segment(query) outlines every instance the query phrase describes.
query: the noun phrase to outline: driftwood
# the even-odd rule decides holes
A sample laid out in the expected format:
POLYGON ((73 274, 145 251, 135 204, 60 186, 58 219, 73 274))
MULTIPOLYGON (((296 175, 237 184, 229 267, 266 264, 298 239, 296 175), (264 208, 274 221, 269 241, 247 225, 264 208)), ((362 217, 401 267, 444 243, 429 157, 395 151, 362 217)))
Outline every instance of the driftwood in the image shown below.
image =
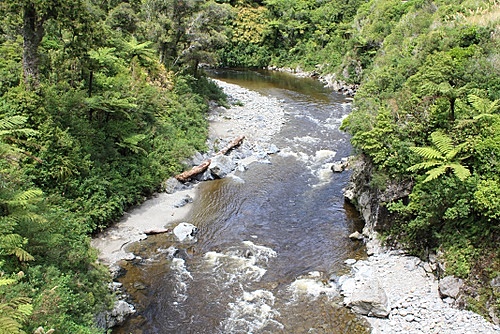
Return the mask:
POLYGON ((245 137, 246 136, 242 135, 233 140, 224 148, 217 153, 217 155, 224 155, 234 148, 240 145, 245 138, 245 137))
POLYGON ((207 170, 211 162, 211 160, 209 159, 204 161, 199 165, 194 167, 190 170, 177 175, 175 177, 178 181, 185 182, 187 181, 194 176, 199 174, 202 173, 207 170))
MULTIPOLYGON (((175 176, 176 179, 181 182, 185 182, 197 175, 206 171, 211 163, 211 159, 204 160, 200 165, 194 167, 190 170, 182 173, 175 176)), ((224 155, 234 148, 240 145, 245 138, 245 136, 241 135, 236 138, 229 143, 226 147, 219 151, 216 155, 224 155)))
POLYGON ((149 235, 154 235, 158 234, 169 233, 173 231, 170 229, 152 229, 154 230, 150 230, 144 231, 144 234, 149 235))

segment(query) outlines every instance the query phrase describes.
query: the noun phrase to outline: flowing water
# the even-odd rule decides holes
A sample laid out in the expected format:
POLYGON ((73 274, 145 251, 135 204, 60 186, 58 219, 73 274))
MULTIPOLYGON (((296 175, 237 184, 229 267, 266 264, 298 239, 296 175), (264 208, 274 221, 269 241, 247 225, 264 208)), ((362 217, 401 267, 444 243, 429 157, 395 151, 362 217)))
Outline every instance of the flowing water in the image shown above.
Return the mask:
POLYGON ((271 157, 271 164, 253 163, 248 170, 223 179, 201 183, 191 213, 186 221, 199 227, 196 240, 180 243, 165 235, 154 236, 133 246, 133 251, 144 259, 126 265, 127 273, 121 280, 127 292, 131 294, 138 311, 136 315, 112 333, 362 333, 366 331, 365 323, 340 305, 339 295, 331 279, 346 270, 343 263, 348 258, 364 257, 364 249, 360 243, 349 240, 348 235, 360 227, 360 221, 353 208, 344 202, 342 191, 348 181, 349 171, 333 175, 330 171, 331 162, 349 156, 351 149, 347 135, 339 131, 338 127, 350 108, 349 101, 313 80, 296 78, 285 74, 268 72, 223 71, 212 74, 218 78, 280 99, 286 110, 286 124, 272 142, 281 149, 281 153, 271 157), (173 247, 180 250, 176 256, 171 257, 173 247))

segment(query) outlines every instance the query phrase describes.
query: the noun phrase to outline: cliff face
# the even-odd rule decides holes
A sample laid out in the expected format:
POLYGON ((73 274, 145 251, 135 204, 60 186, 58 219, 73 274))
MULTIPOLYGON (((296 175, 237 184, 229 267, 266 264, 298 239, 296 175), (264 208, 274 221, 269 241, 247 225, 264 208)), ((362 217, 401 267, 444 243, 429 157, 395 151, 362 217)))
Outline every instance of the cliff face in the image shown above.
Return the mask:
POLYGON ((389 180, 383 189, 372 186, 372 180, 375 170, 375 168, 369 159, 363 155, 358 155, 351 163, 352 174, 351 179, 344 191, 344 196, 352 203, 353 203, 362 216, 365 222, 365 226, 363 230, 363 234, 371 238, 377 232, 386 231, 391 227, 394 215, 387 210, 386 204, 393 201, 401 199, 405 200, 410 193, 413 185, 412 181, 389 180))

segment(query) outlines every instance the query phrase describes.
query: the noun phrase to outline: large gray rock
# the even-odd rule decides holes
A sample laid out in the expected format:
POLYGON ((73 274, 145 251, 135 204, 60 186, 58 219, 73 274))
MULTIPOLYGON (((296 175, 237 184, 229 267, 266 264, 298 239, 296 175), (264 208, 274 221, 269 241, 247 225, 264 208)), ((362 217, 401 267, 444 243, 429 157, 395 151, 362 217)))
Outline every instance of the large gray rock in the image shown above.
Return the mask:
POLYGON ((462 280, 453 276, 447 276, 445 277, 439 281, 439 292, 442 298, 450 297, 456 299, 458 295, 463 284, 462 280))
POLYGON ((173 177, 167 180, 164 185, 165 191, 166 193, 171 194, 175 193, 177 191, 182 189, 183 188, 183 184, 173 177))
POLYGON ((358 283, 348 301, 347 306, 349 307, 356 313, 369 316, 384 318, 389 315, 390 309, 386 294, 379 281, 375 278, 364 280, 358 283))
POLYGON ((235 164, 233 160, 228 156, 222 155, 218 155, 213 158, 212 159, 208 169, 209 169, 212 174, 213 175, 218 178, 223 178, 233 171, 235 168, 235 164))
POLYGON ((109 328, 122 324, 127 318, 127 317, 136 312, 134 307, 130 304, 123 300, 119 300, 115 302, 113 309, 106 315, 106 327, 109 328))

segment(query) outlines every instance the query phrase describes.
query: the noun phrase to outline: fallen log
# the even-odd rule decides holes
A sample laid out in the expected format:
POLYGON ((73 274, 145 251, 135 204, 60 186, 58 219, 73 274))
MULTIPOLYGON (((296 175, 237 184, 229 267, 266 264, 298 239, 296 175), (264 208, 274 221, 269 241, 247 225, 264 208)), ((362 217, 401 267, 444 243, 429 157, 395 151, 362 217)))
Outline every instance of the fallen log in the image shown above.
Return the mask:
POLYGON ((242 135, 233 140, 224 148, 217 153, 217 155, 224 155, 234 148, 240 145, 245 138, 245 137, 246 136, 242 135))
POLYGON ((173 231, 170 229, 154 229, 152 230, 147 230, 143 232, 144 234, 149 235, 154 235, 158 234, 169 233, 173 231))
MULTIPOLYGON (((175 176, 176 179, 181 182, 185 182, 197 175, 206 171, 211 163, 211 159, 204 160, 200 165, 194 167, 190 170, 182 173, 175 176)), ((227 146, 219 151, 216 155, 224 155, 234 148, 240 145, 246 136, 242 135, 236 138, 230 142, 227 146)))
POLYGON ((195 176, 206 171, 211 163, 211 159, 209 159, 204 161, 199 165, 194 167, 190 170, 182 173, 175 176, 176 179, 181 182, 185 182, 187 181, 194 176, 195 176))

